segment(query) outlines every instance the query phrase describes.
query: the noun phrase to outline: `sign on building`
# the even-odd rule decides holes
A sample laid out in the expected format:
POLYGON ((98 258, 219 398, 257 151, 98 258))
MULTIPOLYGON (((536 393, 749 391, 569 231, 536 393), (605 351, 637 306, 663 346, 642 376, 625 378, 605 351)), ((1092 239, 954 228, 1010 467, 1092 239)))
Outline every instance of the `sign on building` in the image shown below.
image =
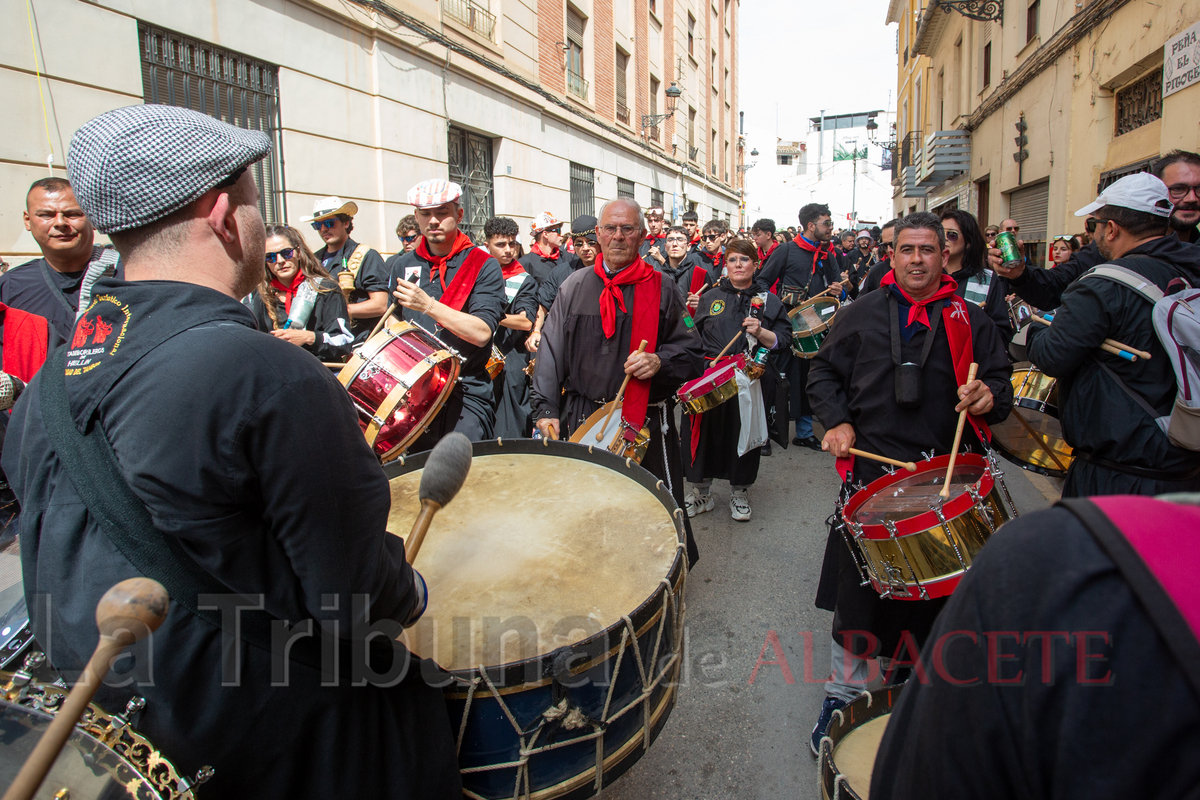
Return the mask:
POLYGON ((1167 97, 1195 83, 1200 82, 1200 21, 1168 40, 1164 47, 1163 98, 1167 97))

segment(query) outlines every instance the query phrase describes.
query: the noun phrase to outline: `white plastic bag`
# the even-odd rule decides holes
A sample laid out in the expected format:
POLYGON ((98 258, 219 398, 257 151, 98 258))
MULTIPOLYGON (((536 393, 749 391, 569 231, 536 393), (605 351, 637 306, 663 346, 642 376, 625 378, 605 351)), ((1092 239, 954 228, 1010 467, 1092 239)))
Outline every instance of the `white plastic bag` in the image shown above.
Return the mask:
POLYGON ((741 427, 738 446, 738 456, 742 456, 766 443, 768 438, 768 429, 764 402, 759 381, 752 381, 740 370, 735 370, 735 378, 737 382, 741 427))

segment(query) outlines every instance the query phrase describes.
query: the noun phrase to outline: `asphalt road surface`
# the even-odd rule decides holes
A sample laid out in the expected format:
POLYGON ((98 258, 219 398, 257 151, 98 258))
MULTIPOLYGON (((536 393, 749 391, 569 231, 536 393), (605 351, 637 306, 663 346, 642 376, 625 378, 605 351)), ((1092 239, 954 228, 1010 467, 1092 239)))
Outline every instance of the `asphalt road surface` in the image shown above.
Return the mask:
MULTIPOLYGON (((645 798, 701 798, 711 800, 762 798, 818 799, 816 759, 809 753, 809 737, 824 696, 823 677, 829 673, 831 613, 814 608, 813 602, 827 535, 826 518, 832 514, 838 486, 832 456, 793 446, 782 452, 776 444, 773 456, 763 459, 757 484, 749 492, 754 517, 747 523, 730 520, 728 483, 715 482, 716 509, 692 519, 701 557, 688 579, 684 673, 677 704, 661 735, 643 758, 602 793, 607 800, 641 800, 645 798), (755 664, 765 646, 764 660, 777 661, 768 639, 776 635, 786 657, 790 680, 782 665, 763 664, 754 675, 755 664)), ((1054 482, 1001 461, 1014 502, 1021 514, 1049 506, 1059 495, 1054 482)))

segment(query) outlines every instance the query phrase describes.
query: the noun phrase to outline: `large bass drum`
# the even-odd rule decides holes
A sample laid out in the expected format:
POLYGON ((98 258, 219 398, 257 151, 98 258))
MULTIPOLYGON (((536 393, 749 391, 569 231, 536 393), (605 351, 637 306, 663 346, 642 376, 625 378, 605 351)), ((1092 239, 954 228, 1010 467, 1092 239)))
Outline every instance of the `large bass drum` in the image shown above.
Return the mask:
MULTIPOLYGON (((35 796, 41 798, 68 798, 72 800, 116 800, 120 798, 143 800, 195 800, 197 786, 212 776, 213 770, 206 766, 193 778, 181 776, 172 763, 132 726, 131 721, 145 703, 136 697, 121 714, 111 714, 94 703, 88 705, 35 796)), ((10 786, 66 698, 68 689, 34 679, 44 668, 44 654, 33 650, 24 660, 24 664, 14 672, 0 672, 0 785, 10 786)))
MULTIPOLYGON (((674 705, 681 662, 686 564, 682 516, 663 484, 642 468, 601 448, 544 440, 474 443, 474 459, 464 488, 436 518, 415 564, 429 585, 429 607, 421 621, 405 633, 405 643, 417 654, 437 661, 453 678, 444 690, 457 741, 465 795, 472 798, 585 798, 596 794, 639 759, 661 731, 674 705)), ((389 530, 407 532, 419 508, 418 489, 426 453, 384 466, 393 490, 389 530)))

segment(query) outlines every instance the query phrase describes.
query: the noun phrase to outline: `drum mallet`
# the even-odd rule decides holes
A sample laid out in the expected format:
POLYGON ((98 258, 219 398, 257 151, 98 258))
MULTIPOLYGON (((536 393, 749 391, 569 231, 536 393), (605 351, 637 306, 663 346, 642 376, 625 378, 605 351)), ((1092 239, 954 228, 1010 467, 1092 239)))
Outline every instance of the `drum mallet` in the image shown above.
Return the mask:
POLYGON ((169 606, 169 598, 163 586, 154 580, 145 577, 127 579, 110 588, 103 596, 97 606, 96 619, 100 635, 98 644, 82 674, 5 794, 2 800, 30 800, 38 790, 108 671, 112 660, 125 649, 157 629, 166 618, 169 606))
POLYGON ((379 332, 398 306, 398 301, 393 301, 384 314, 375 325, 367 339, 368 340, 374 337, 379 332))
POLYGON ((857 456, 898 467, 902 468, 910 472, 916 472, 916 467, 915 463, 910 461, 906 462, 893 459, 864 451, 854 448, 849 448, 849 453, 857 456))
MULTIPOLYGON (((952 449, 943 488, 939 493, 941 497, 948 498, 950 493, 951 479, 967 416, 967 409, 963 408, 959 415, 952 449)), ((978 363, 972 362, 970 365, 966 383, 969 384, 975 380, 978 368, 978 363)))
MULTIPOLYGON (((1151 359, 1151 353, 1127 346, 1110 338, 1106 338, 1099 348, 1105 351, 1129 361, 1135 361, 1139 358, 1147 360, 1151 359)), ((1050 327, 1053 321, 1038 315, 1033 315, 1032 319, 1042 325, 1050 327)))
MULTIPOLYGON (((603 440, 604 433, 619 403, 623 402, 623 396, 631 377, 631 374, 626 374, 618 393, 610 408, 608 413, 605 418, 603 423, 598 430, 595 436, 596 441, 598 442, 603 440)), ((648 345, 648 341, 643 339, 640 344, 635 354, 639 354, 644 353, 645 349, 648 345)))
POLYGON ((414 562, 435 514, 450 502, 461 488, 469 472, 472 458, 472 447, 469 438, 459 432, 452 432, 440 440, 430 453, 423 470, 419 488, 421 509, 405 542, 406 560, 410 565, 414 562))

